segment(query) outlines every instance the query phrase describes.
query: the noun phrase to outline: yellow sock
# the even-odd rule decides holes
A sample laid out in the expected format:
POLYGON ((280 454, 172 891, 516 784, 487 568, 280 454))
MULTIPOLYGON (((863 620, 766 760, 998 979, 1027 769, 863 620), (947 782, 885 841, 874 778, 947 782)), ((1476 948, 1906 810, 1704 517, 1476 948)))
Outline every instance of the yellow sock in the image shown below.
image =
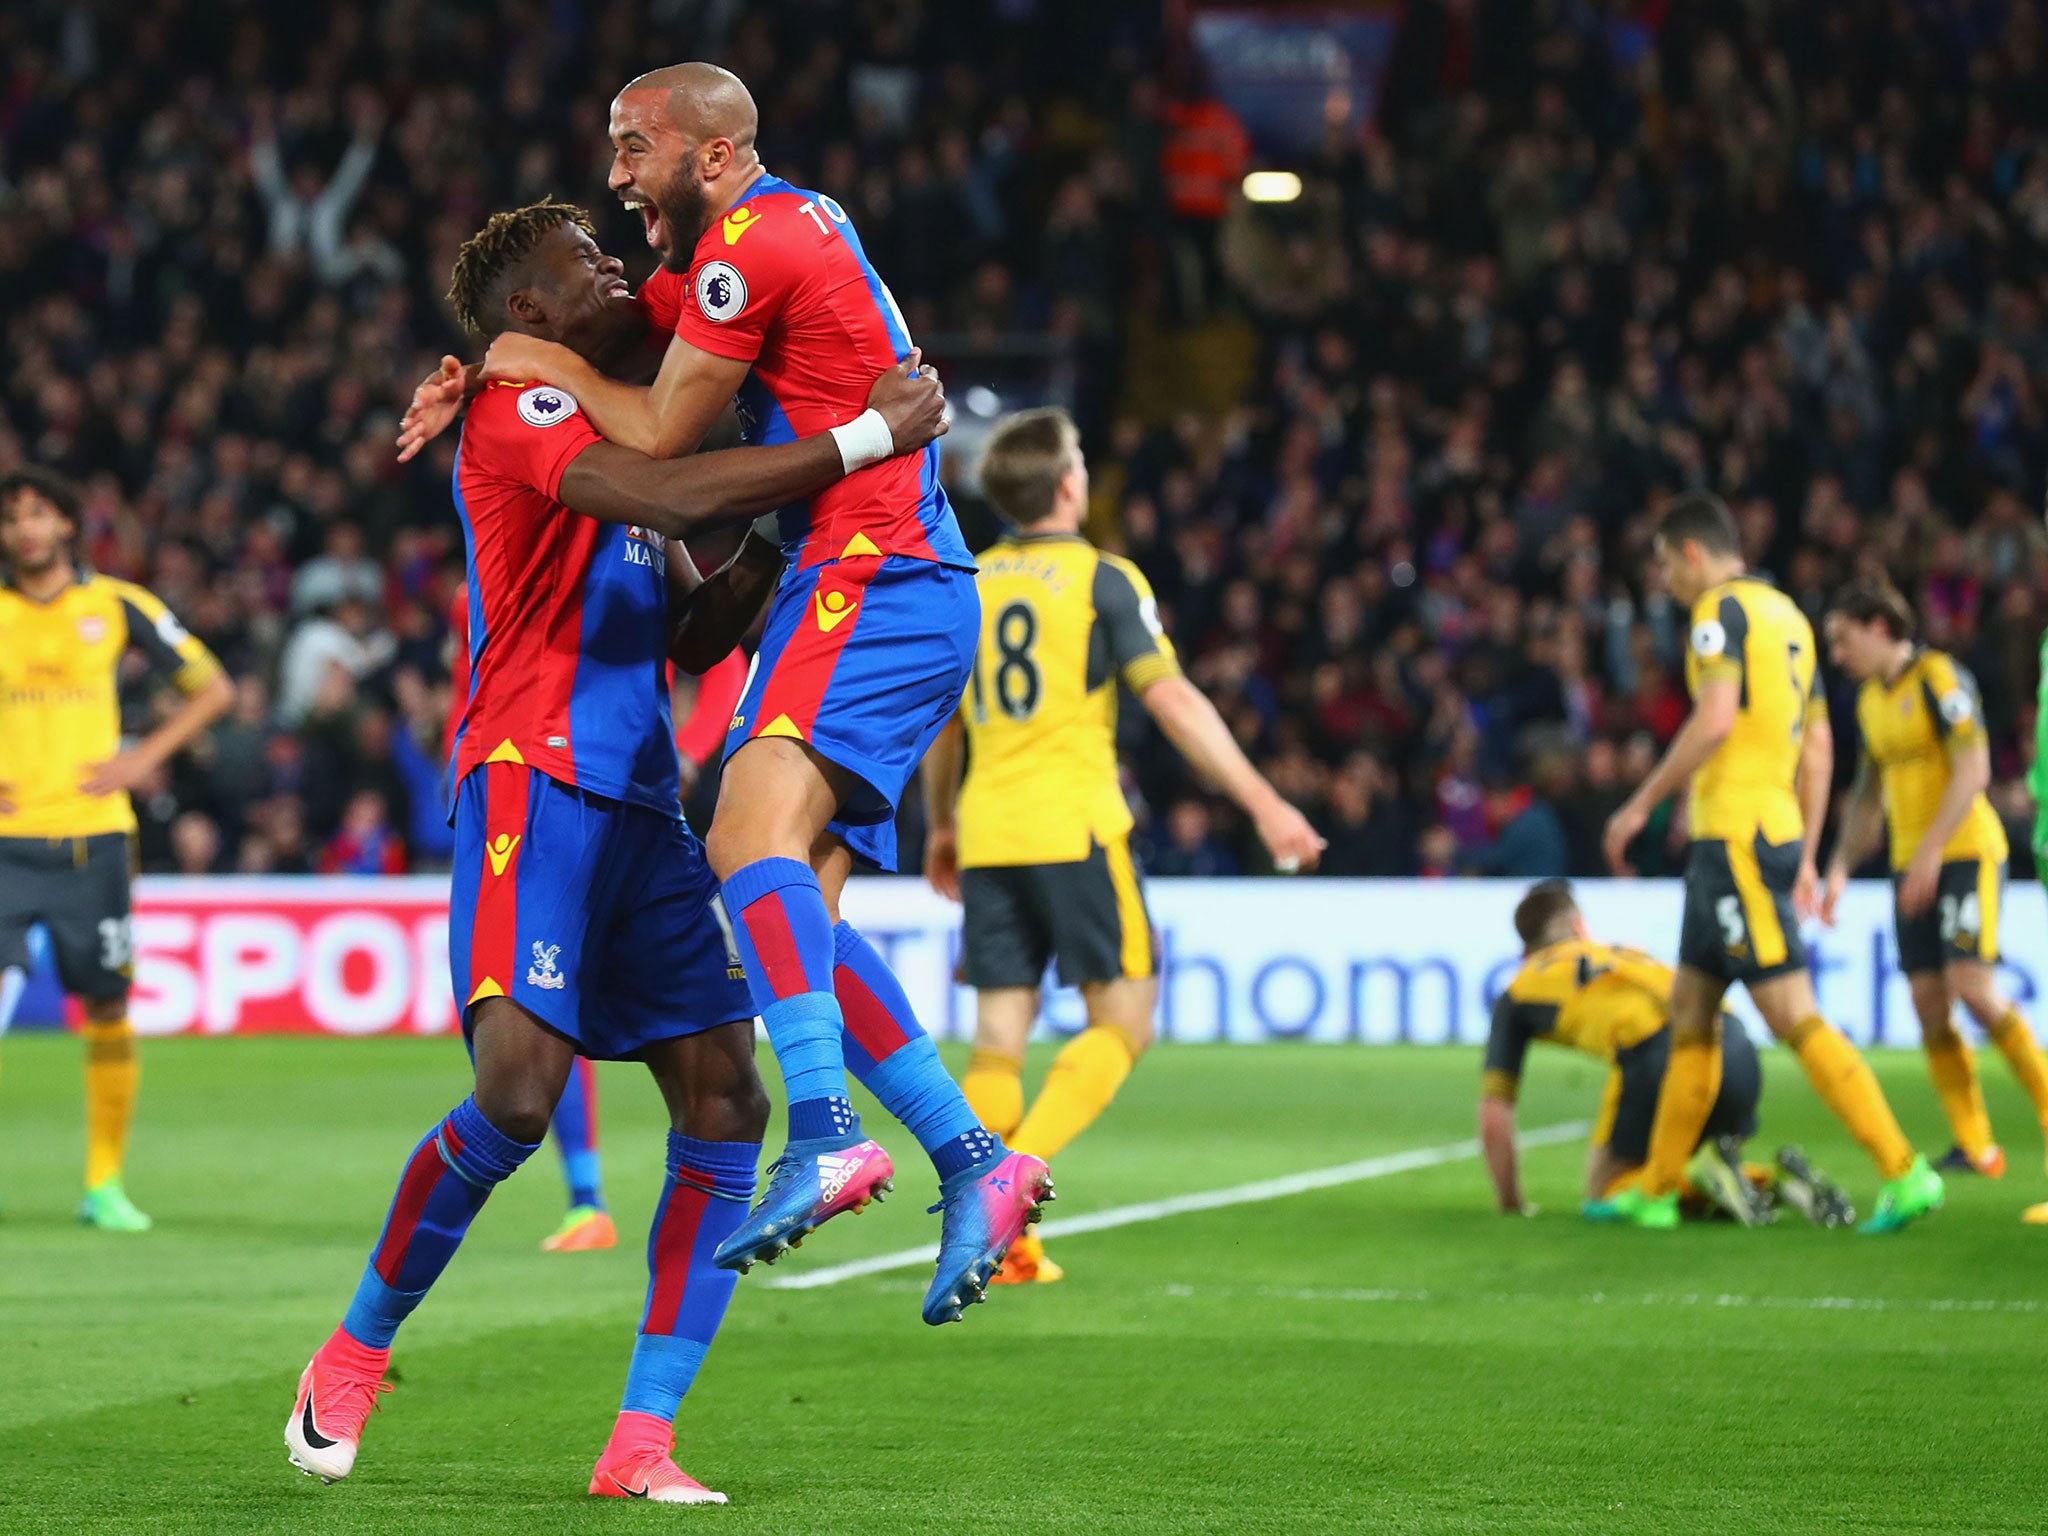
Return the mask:
POLYGON ((971 1053, 961 1087, 967 1102, 985 1129, 1008 1141, 1023 1117, 1022 1060, 999 1052, 976 1048, 971 1053))
POLYGON ((1816 1093, 1858 1141, 1886 1180, 1897 1178, 1911 1167, 1915 1156, 1866 1060, 1842 1034, 1817 1015, 1795 1024, 1785 1042, 1793 1048, 1816 1093))
POLYGON ((87 1144, 84 1185, 90 1190, 122 1172, 139 1079, 139 1067, 131 1025, 125 1018, 108 1024, 86 1023, 84 1034, 86 1047, 85 1078, 87 1144))
POLYGON ((1010 1143, 1014 1150, 1049 1160, 1093 1122, 1109 1104, 1131 1070, 1135 1057, 1125 1037, 1114 1029, 1098 1026, 1085 1029, 1060 1050, 1038 1097, 1010 1143))
POLYGON ((1967 1042, 1953 1034, 1938 1042, 1931 1040, 1924 1042, 1929 1071, 1957 1145, 1975 1162, 1993 1145, 1993 1135, 1973 1054, 1967 1042))
POLYGON ((1990 1030, 1994 1043, 2006 1060, 2014 1076, 2028 1096, 2044 1125, 2048 1125, 2048 1061, 2023 1015, 2015 1008, 2010 1008, 1990 1030))
POLYGON ((1718 1040, 1700 1042, 1674 1042, 1659 1095, 1642 1182, 1643 1191, 1654 1198, 1676 1190, 1705 1129, 1722 1084, 1722 1055, 1718 1040))

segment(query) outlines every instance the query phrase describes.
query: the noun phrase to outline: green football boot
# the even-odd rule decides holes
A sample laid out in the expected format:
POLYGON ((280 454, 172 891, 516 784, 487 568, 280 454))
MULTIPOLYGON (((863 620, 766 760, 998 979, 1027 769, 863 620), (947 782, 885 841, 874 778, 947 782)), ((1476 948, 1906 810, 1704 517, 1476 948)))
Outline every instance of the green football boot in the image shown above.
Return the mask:
POLYGON ((1605 1200, 1589 1201, 1582 1206, 1582 1218, 1600 1224, 1629 1224, 1653 1230, 1669 1230, 1677 1227, 1680 1219, 1676 1191, 1652 1198, 1636 1188, 1628 1188, 1605 1200))
POLYGON ((145 1232, 153 1227, 152 1219, 138 1209, 126 1195, 119 1178, 115 1176, 105 1180, 87 1192, 78 1212, 78 1218, 81 1223, 102 1231, 117 1232, 145 1232))
POLYGON ((1941 1208, 1945 1198, 1945 1187, 1942 1179, 1923 1156, 1917 1156, 1905 1174, 1882 1185, 1874 1213, 1857 1228, 1866 1235, 1897 1232, 1914 1220, 1941 1208))

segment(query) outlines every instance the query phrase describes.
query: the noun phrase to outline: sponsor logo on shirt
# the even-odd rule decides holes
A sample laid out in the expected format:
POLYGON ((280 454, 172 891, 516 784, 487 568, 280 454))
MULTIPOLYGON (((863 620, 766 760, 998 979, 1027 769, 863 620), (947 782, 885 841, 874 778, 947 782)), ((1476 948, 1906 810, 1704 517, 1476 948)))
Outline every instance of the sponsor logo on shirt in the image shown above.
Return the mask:
POLYGON ((745 205, 732 209, 725 217, 721 226, 725 243, 729 246, 736 244, 749 230, 762 220, 764 215, 745 205))
POLYGON ((818 594, 816 600, 816 616, 820 631, 829 633, 848 617, 855 605, 845 593, 835 590, 818 594))

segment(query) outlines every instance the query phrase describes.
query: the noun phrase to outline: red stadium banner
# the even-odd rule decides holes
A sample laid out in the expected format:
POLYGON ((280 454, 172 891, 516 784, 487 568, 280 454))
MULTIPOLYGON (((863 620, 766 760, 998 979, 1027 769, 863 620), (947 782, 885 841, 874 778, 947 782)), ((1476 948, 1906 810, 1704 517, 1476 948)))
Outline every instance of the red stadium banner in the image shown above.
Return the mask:
POLYGON ((150 1035, 278 1032, 353 1035, 446 1033, 456 1026, 447 962, 448 888, 446 877, 382 878, 331 877, 288 879, 144 879, 137 888, 132 1018, 139 1032, 150 1035))

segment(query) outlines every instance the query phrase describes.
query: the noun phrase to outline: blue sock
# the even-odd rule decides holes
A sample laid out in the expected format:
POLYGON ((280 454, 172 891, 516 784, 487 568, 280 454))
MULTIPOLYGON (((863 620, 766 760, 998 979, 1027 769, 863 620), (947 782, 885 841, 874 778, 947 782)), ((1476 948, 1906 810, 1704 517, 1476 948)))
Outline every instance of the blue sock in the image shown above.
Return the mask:
POLYGON ((560 1150, 570 1206, 604 1208, 598 1139, 596 1089, 593 1066, 587 1058, 576 1057, 550 1124, 560 1150))
POLYGON ((1001 1143, 980 1124, 957 1083, 945 1069, 934 1042, 918 1022, 903 989, 878 952, 852 924, 842 921, 834 929, 836 964, 833 983, 845 1018, 844 1057, 847 1068, 914 1134, 931 1159, 942 1180, 988 1159, 1001 1143))
POLYGON ((403 1172, 382 1233, 342 1324, 346 1332, 360 1343, 377 1348, 388 1347, 396 1331, 445 1268, 493 1188, 517 1169, 540 1145, 514 1142, 490 1125, 471 1098, 466 1098, 416 1147, 403 1172))
POLYGON ((667 1175, 649 1234, 647 1302, 628 1373, 621 1411, 643 1413, 672 1421, 722 1321, 737 1282, 737 1273, 714 1266, 711 1256, 748 1214, 761 1149, 758 1143, 700 1141, 671 1131, 668 1138, 667 1175))
POLYGON ((794 1141, 856 1133, 860 1126, 851 1104, 840 1043, 842 1022, 839 1004, 832 992, 833 936, 821 889, 811 868, 798 860, 771 857, 743 867, 723 883, 722 894, 747 973, 750 989, 782 1071, 789 1108, 789 1137, 794 1141))

